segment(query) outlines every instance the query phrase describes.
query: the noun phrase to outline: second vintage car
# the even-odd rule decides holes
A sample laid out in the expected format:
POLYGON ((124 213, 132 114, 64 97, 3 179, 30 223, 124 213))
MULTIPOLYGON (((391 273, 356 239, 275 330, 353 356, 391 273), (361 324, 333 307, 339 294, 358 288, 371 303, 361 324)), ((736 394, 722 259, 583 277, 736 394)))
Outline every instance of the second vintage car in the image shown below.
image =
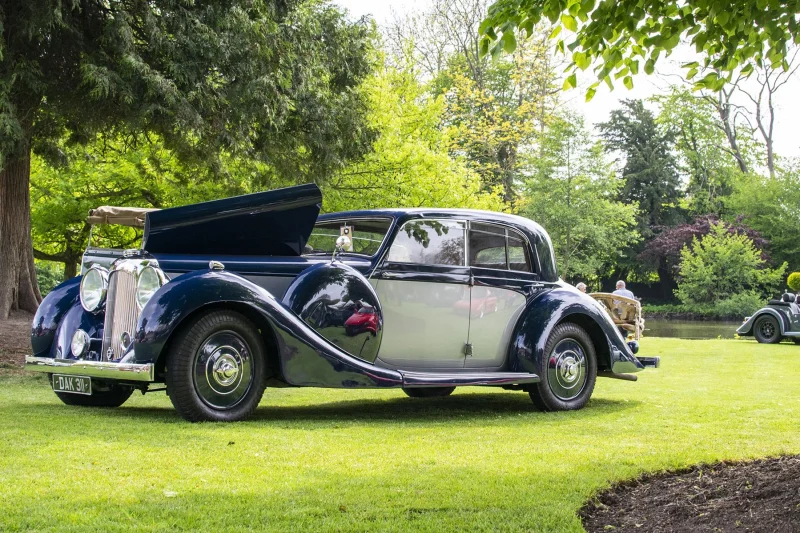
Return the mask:
POLYGON ((751 316, 744 319, 743 323, 736 331, 739 336, 753 336, 760 343, 778 343, 785 339, 792 339, 796 344, 800 344, 800 296, 792 293, 784 293, 780 299, 770 300, 767 306, 759 310, 751 316))
POLYGON ((100 253, 101 260, 86 259, 87 272, 58 286, 43 300, 32 325, 32 355, 26 358, 26 369, 49 374, 55 394, 68 405, 119 406, 136 390, 165 389, 178 413, 189 421, 235 421, 252 415, 268 386, 356 388, 400 388, 412 397, 447 396, 458 386, 490 386, 527 392, 536 406, 544 410, 567 410, 583 408, 592 394, 597 376, 636 381, 635 372, 658 364, 658 358, 636 358, 637 343, 625 341, 600 303, 558 279, 551 242, 543 228, 528 219, 500 213, 444 209, 404 209, 370 210, 320 215, 321 193, 314 184, 144 213, 144 235, 141 249, 100 253))

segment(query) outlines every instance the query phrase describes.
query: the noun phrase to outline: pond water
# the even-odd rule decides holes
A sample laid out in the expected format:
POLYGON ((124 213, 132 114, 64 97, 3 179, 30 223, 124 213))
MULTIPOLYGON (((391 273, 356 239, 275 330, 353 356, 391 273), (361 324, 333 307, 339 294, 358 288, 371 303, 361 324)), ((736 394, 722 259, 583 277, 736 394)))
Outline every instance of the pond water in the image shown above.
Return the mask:
POLYGON ((666 337, 690 339, 700 339, 733 338, 737 327, 741 326, 741 321, 705 321, 683 320, 650 319, 645 316, 645 326, 644 337, 666 337))

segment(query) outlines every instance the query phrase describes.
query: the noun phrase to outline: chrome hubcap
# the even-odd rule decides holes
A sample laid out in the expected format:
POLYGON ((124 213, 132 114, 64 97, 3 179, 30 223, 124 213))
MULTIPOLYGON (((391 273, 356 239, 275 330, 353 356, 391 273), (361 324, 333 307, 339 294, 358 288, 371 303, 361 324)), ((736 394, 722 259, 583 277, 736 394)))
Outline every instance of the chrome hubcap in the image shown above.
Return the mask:
POLYGON ((549 386, 554 394, 562 400, 569 400, 576 397, 582 392, 587 380, 586 356, 582 347, 577 341, 571 339, 564 339, 558 343, 549 356, 547 369, 549 386))
POLYGON ((246 394, 251 386, 253 373, 251 353, 249 347, 242 337, 232 331, 222 331, 213 334, 205 340, 196 354, 193 374, 195 388, 202 401, 212 407, 220 409, 232 408, 240 402, 246 394))

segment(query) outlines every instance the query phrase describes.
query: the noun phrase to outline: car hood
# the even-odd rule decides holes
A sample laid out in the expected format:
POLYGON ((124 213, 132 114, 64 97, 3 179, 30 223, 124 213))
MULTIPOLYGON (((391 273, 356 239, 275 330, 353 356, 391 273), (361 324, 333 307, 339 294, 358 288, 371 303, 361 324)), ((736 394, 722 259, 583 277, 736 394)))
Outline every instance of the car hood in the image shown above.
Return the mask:
POLYGON ((322 199, 321 192, 315 183, 150 212, 146 214, 143 244, 143 249, 151 253, 300 256, 319 214, 322 199))

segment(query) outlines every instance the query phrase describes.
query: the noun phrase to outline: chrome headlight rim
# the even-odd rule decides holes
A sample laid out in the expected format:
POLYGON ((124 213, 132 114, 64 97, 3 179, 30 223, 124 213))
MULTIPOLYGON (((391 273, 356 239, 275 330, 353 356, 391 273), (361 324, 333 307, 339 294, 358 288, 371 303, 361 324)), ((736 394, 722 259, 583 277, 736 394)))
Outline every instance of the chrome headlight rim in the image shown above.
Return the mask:
POLYGON ((101 309, 106 299, 108 289, 109 275, 108 269, 98 265, 93 265, 83 276, 80 283, 79 292, 79 297, 83 308, 88 312, 96 312, 101 309), (87 302, 88 298, 86 294, 86 283, 90 276, 99 275, 101 283, 100 292, 97 302, 94 306, 90 306, 87 302))
POLYGON ((90 339, 88 333, 81 329, 77 329, 72 336, 70 344, 70 350, 73 356, 73 357, 80 358, 84 356, 89 351, 90 339), (76 351, 76 346, 80 347, 76 351))
POLYGON ((136 283, 135 300, 140 312, 157 291, 165 284, 166 280, 164 275, 160 268, 152 264, 148 264, 137 273, 136 283), (148 281, 155 281, 155 286, 144 289, 148 292, 143 292, 142 284, 143 280, 147 281, 147 276, 152 275, 147 271, 151 271, 155 278, 148 281))

